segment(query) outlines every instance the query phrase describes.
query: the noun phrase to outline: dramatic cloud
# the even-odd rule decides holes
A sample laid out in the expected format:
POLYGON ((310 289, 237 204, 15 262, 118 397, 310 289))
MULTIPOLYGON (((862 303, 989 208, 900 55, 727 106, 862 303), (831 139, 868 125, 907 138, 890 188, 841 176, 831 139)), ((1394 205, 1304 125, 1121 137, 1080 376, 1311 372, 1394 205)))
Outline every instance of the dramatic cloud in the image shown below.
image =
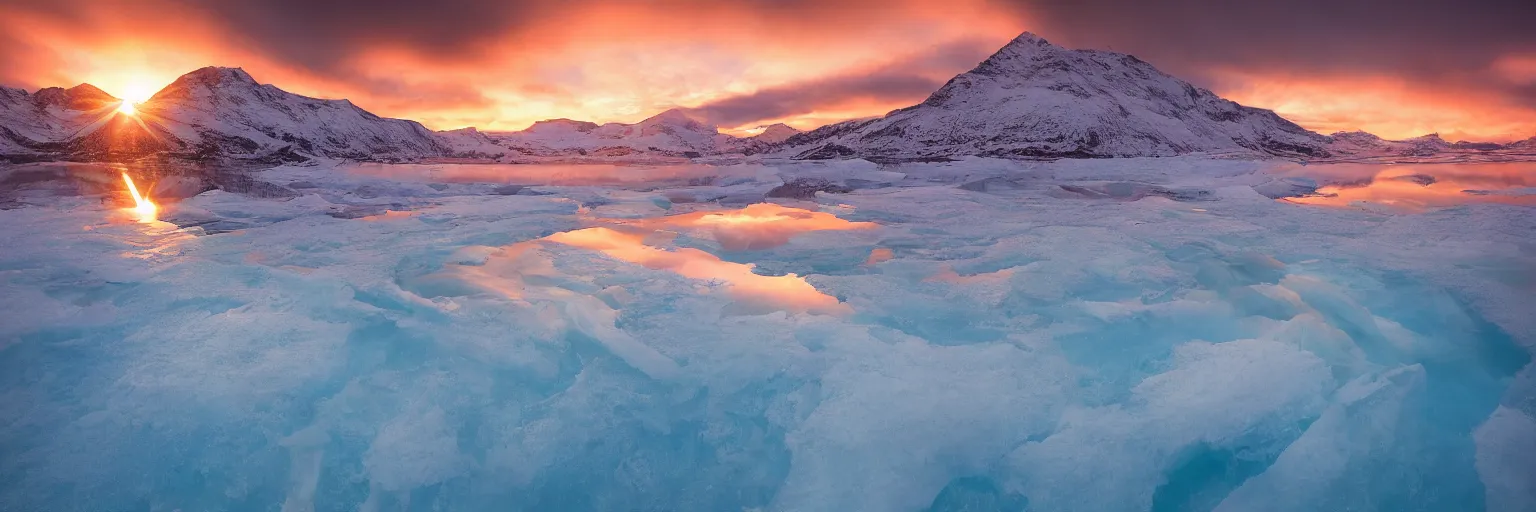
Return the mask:
MULTIPOLYGON (((795 124, 821 124, 814 121, 826 118, 825 110, 846 110, 850 104, 888 110, 911 105, 917 99, 924 98, 941 86, 959 70, 971 68, 996 50, 996 41, 964 40, 936 47, 921 53, 892 61, 871 69, 861 69, 842 74, 762 89, 752 93, 717 100, 693 109, 720 126, 743 126, 755 123, 809 121, 795 124)), ((832 115, 833 119, 849 117, 832 115)))
POLYGON ((1391 136, 1410 136, 1428 130, 1504 138, 1536 136, 1536 29, 1536 3, 1529 0, 1485 0, 1462 2, 1443 0, 1290 0, 1283 2, 1214 2, 1198 0, 1018 0, 1013 6, 1030 17, 1053 42, 1133 53, 1171 73, 1205 85, 1238 101, 1270 108, 1295 117, 1329 115, 1341 126, 1372 127, 1391 136), (1363 102, 1368 110, 1357 116, 1349 114, 1347 104, 1363 102), (1326 111, 1299 110, 1310 105, 1328 105, 1326 111), (1391 126, 1376 117, 1382 113, 1395 117, 1391 126), (1278 83, 1299 89, 1277 92, 1278 83), (1284 97, 1291 110, 1272 100, 1284 97), (1394 114, 1391 101, 1402 100, 1394 114))
POLYGON ((1530 0, 1437 1, 1304 0, 1280 3, 1183 0, 826 0, 657 0, 637 3, 584 0, 263 0, 6 0, 0 3, 0 84, 32 88, 90 82, 118 95, 141 95, 204 65, 242 66, 259 79, 301 94, 347 98, 382 115, 415 118, 435 128, 520 129, 537 120, 556 117, 633 122, 670 107, 694 108, 730 130, 783 121, 804 128, 848 118, 871 116, 920 101, 932 90, 1027 28, 1063 45, 1125 51, 1240 102, 1272 108, 1318 130, 1365 128, 1394 138, 1432 131, 1498 138, 1536 135, 1536 31, 1529 29, 1536 7, 1530 0))

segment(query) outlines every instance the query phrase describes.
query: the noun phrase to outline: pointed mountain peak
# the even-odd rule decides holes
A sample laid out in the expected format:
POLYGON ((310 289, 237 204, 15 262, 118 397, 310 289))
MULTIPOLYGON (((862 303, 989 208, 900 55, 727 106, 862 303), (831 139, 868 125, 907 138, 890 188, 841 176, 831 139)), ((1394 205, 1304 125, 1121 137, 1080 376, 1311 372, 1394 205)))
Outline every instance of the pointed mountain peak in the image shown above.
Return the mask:
POLYGON ((695 132, 716 132, 717 128, 700 116, 680 108, 673 108, 646 119, 635 125, 641 129, 643 134, 649 134, 658 131, 670 131, 672 127, 695 132), (660 127, 671 127, 664 130, 660 127))
POLYGON ((763 131, 752 137, 757 140, 772 143, 777 143, 786 140, 790 137, 800 133, 801 131, 785 124, 781 123, 778 123, 765 127, 763 131))
POLYGON ((68 93, 77 98, 98 98, 115 100, 118 99, 93 85, 87 83, 83 83, 67 90, 68 93))
POLYGON ((1055 45, 1043 38, 1031 32, 1025 32, 1012 40, 994 54, 993 58, 1004 55, 1032 55, 1044 52, 1052 52, 1067 51, 1063 47, 1055 45))
POLYGON ((196 86, 215 87, 233 85, 241 85, 254 86, 259 85, 250 75, 240 68, 217 67, 211 66, 193 71, 183 75, 165 89, 184 89, 196 86))
POLYGON ((1073 50, 1052 44, 1043 38, 1030 32, 1025 32, 1012 40, 976 67, 972 72, 983 75, 1013 74, 1027 69, 1052 66, 1054 62, 1079 53, 1091 53, 1073 50))
POLYGON ((191 96, 194 89, 218 89, 231 87, 246 88, 255 88, 261 86, 250 75, 240 68, 209 66, 186 73, 158 92, 152 97, 150 101, 177 98, 186 98, 191 96))
POLYGON ((662 122, 673 124, 702 123, 700 119, 681 108, 672 108, 648 118, 640 123, 644 124, 662 122))
POLYGON ((799 133, 802 131, 783 123, 776 123, 765 127, 764 133, 773 132, 782 132, 786 131, 790 132, 799 133))
POLYGON ((1032 32, 1026 31, 1021 34, 1008 43, 1004 48, 1011 46, 1022 45, 1042 47, 1049 46, 1054 46, 1044 38, 1032 32))

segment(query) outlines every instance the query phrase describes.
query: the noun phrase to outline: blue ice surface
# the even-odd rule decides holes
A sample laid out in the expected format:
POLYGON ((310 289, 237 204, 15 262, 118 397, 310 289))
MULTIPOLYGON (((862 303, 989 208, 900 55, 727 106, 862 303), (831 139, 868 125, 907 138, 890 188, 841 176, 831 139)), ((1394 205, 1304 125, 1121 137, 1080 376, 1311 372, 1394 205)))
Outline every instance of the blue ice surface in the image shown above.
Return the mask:
POLYGON ((108 222, 116 212, 87 197, 0 212, 0 511, 451 511, 510 510, 1061 511, 1534 510, 1536 500, 1536 379, 1532 367, 1536 214, 1528 207, 1478 203, 1420 212, 1288 205, 1256 193, 1274 180, 1256 163, 1190 158, 1025 164, 987 160, 882 168, 860 163, 719 168, 716 181, 526 186, 508 195, 504 183, 431 183, 322 168, 278 168, 258 177, 302 191, 300 198, 262 199, 214 190, 166 208, 167 223, 108 222), (885 184, 790 205, 881 225, 877 230, 801 232, 781 246, 730 252, 704 231, 646 242, 666 250, 696 249, 769 275, 796 274, 849 307, 845 315, 741 308, 729 285, 629 263, 590 249, 527 241, 586 227, 709 209, 763 193, 789 174, 885 184), (409 216, 367 218, 389 209, 413 211, 409 216), (890 249, 887 262, 869 259, 876 248, 890 249))

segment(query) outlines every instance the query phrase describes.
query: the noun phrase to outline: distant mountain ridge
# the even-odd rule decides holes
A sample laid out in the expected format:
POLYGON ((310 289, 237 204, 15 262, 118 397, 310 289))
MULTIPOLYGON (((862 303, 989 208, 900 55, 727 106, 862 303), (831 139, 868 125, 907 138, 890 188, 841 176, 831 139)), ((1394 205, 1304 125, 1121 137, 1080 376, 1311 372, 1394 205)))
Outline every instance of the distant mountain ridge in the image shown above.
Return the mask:
POLYGON ((473 128, 435 132, 414 121, 379 117, 347 101, 310 98, 259 83, 241 68, 206 67, 186 74, 137 107, 136 116, 116 113, 122 101, 89 84, 36 91, 0 87, 0 161, 65 159, 112 160, 159 154, 195 159, 224 158, 276 163, 325 158, 391 162, 447 158, 520 162, 575 160, 609 161, 701 158, 870 159, 906 160, 980 156, 1010 158, 1084 158, 1166 156, 1199 153, 1313 159, 1423 157, 1445 154, 1536 154, 1536 138, 1509 144, 1446 142, 1436 134, 1393 142, 1360 131, 1326 136, 1309 131, 1267 110, 1243 106, 1166 74, 1134 56, 1104 51, 1066 49, 1026 32, 968 72, 956 76, 921 103, 874 118, 846 121, 803 132, 778 123, 749 138, 726 135, 695 111, 673 108, 634 124, 551 119, 514 132, 482 132, 473 128))
POLYGON ((536 122, 525 130, 497 134, 490 136, 498 144, 525 155, 552 157, 569 156, 621 157, 645 154, 680 157, 696 157, 727 152, 734 142, 735 137, 720 133, 717 127, 680 109, 671 109, 634 124, 616 123, 597 124, 592 122, 557 119, 536 122))
POLYGON ((1363 131, 1338 132, 1328 136, 1331 140, 1329 148, 1333 153, 1342 157, 1356 158, 1411 157, 1429 157, 1451 153, 1470 154, 1493 152, 1513 152, 1517 154, 1521 152, 1536 149, 1536 138, 1504 144, 1487 142, 1470 142, 1466 141, 1448 142, 1436 133, 1400 140, 1387 140, 1363 131))

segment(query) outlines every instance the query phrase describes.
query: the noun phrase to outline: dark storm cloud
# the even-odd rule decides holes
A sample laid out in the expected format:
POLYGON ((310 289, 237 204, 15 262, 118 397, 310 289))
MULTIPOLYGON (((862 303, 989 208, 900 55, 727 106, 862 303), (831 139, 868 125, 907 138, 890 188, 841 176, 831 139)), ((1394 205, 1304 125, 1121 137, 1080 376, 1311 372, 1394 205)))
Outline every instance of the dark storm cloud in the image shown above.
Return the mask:
MULTIPOLYGON (((368 49, 383 45, 405 48, 443 61, 474 60, 484 43, 492 42, 530 27, 552 23, 567 13, 580 12, 604 16, 604 5, 692 15, 714 12, 745 12, 764 23, 813 23, 817 20, 843 20, 876 19, 882 6, 880 1, 856 0, 829 2, 810 0, 660 0, 619 2, 597 0, 103 0, 114 7, 163 11, 168 14, 199 13, 219 23, 233 37, 285 61, 315 71, 334 71, 350 57, 368 49)), ((92 2, 44 0, 7 0, 30 10, 66 21, 84 21, 81 7, 92 2)), ((597 33, 582 36, 601 39, 605 34, 597 33)), ((613 21, 624 22, 622 14, 613 21)))
MULTIPOLYGON (((1504 51, 1536 51, 1536 0, 1483 0, 1464 2, 1449 0, 1297 0, 1275 1, 1145 0, 998 0, 995 4, 1015 9, 1033 30, 1068 46, 1108 48, 1144 57, 1176 72, 1199 74, 1214 65, 1249 66, 1268 64, 1310 70, 1383 70, 1425 76, 1485 67, 1504 51)), ((81 7, 92 3, 130 9, 202 13, 220 22, 233 36, 289 62, 322 72, 363 50, 380 44, 396 45, 446 60, 471 58, 480 43, 551 21, 563 13, 588 11, 605 4, 692 16, 701 12, 740 11, 766 24, 803 25, 835 20, 832 24, 879 20, 880 2, 865 0, 820 1, 808 0, 664 0, 617 2, 582 0, 105 0, 98 2, 45 0, 6 0, 9 4, 65 20, 81 20, 81 7)))
POLYGON ((944 83, 939 79, 896 72, 868 74, 847 75, 762 90, 753 94, 728 98, 693 109, 715 124, 722 126, 740 126, 756 122, 809 113, 823 107, 843 105, 856 100, 870 100, 883 103, 906 100, 928 94, 944 83))
MULTIPOLYGON (((1536 0, 1453 1, 1449 0, 1300 0, 1272 1, 1138 0, 1015 0, 1011 3, 1029 17, 1047 39, 1075 47, 1109 48, 1141 57, 1168 71, 1199 80, 1221 67, 1259 72, 1320 73, 1381 73, 1413 79, 1469 84, 1506 82, 1487 73, 1494 60, 1509 53, 1536 52, 1536 0)), ((1530 90, 1504 86, 1501 91, 1531 104, 1530 90)))
POLYGON ((939 88, 957 71, 971 68, 995 50, 991 41, 963 41, 939 46, 920 54, 909 56, 873 69, 764 89, 751 94, 726 98, 692 109, 719 126, 736 126, 810 113, 822 108, 835 107, 857 101, 885 104, 917 101, 939 88))
MULTIPOLYGON (((965 71, 1019 31, 1030 30, 1066 47, 1110 49, 1140 56, 1166 71, 1222 93, 1238 94, 1257 84, 1272 87, 1321 77, 1367 96, 1379 76, 1388 89, 1401 81, 1418 96, 1452 96, 1487 113, 1504 107, 1516 118, 1536 107, 1536 41, 1536 0, 1272 0, 739 0, 0 0, 0 82, 37 84, 43 79, 73 80, 82 65, 65 66, 78 50, 51 41, 70 38, 77 46, 111 50, 121 40, 129 49, 143 40, 176 41, 220 50, 200 53, 268 69, 274 81, 324 83, 325 92, 367 98, 372 104, 398 105, 397 116, 439 108, 501 110, 501 115, 519 116, 520 101, 579 105, 587 97, 621 97, 635 92, 642 110, 666 104, 667 99, 647 96, 646 76, 637 76, 635 91, 594 90, 537 73, 540 68, 570 66, 605 74, 579 59, 601 54, 582 50, 656 41, 680 42, 746 62, 775 60, 771 83, 799 80, 700 107, 724 127, 863 104, 860 112, 915 103, 956 73, 965 71), (944 48, 879 67, 865 66, 867 51, 900 41, 943 42, 965 37, 983 40, 977 46, 947 53, 944 48), (867 50, 840 68, 810 65, 804 77, 782 63, 800 57, 813 63, 825 48, 867 50), (178 22, 188 28, 186 36, 173 30, 178 22), (51 27, 26 34, 16 28, 51 27), (481 79, 479 70, 501 72, 481 79), (399 80, 378 79, 398 72, 399 80)), ((608 64, 613 73, 644 74, 652 70, 608 64)), ((685 75, 676 87, 649 87, 674 95, 690 83, 685 75)), ((678 54, 678 60, 697 59, 703 52, 678 54)), ((1317 98, 1339 89, 1318 88, 1317 98)))
POLYGON ((395 44, 448 60, 466 57, 464 53, 472 51, 475 43, 495 37, 539 16, 539 8, 550 2, 461 0, 182 0, 224 21, 228 28, 241 34, 247 40, 286 60, 314 70, 325 70, 362 50, 381 43, 395 44))
POLYGON ((494 107, 495 102, 486 96, 476 87, 468 84, 448 83, 407 83, 393 79, 364 78, 351 81, 353 85, 384 99, 386 108, 398 106, 408 106, 418 109, 485 109, 494 107))
MULTIPOLYGON (((1508 54, 1536 54, 1536 0, 1435 1, 1301 0, 1278 2, 1216 2, 1205 0, 1014 0, 1007 3, 1029 22, 1029 28, 1064 46, 1108 49, 1137 55, 1174 74, 1210 87, 1218 86, 1222 71, 1240 71, 1254 75, 1373 74, 1398 77, 1456 89, 1479 91, 1520 104, 1536 106, 1536 84, 1513 82, 1493 71, 1494 61, 1508 54)), ((973 51, 920 68, 909 63, 763 90, 754 94, 725 99, 699 108, 725 127, 797 114, 855 99, 894 100, 921 98, 945 81, 930 70, 963 71, 986 54, 973 51)))

